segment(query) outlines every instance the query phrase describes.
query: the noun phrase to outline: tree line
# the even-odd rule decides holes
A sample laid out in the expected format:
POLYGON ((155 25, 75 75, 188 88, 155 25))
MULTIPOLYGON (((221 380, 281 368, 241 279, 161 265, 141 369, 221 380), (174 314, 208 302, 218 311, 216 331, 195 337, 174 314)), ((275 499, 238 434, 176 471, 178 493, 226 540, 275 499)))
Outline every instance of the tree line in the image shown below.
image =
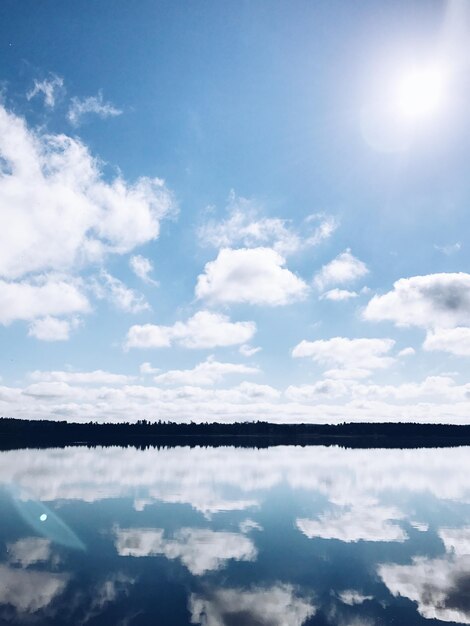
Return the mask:
POLYGON ((458 445, 470 445, 470 425, 432 424, 405 422, 384 422, 380 423, 356 422, 345 422, 337 424, 290 423, 273 423, 266 421, 249 421, 228 423, 214 422, 182 422, 138 420, 134 422, 115 422, 103 421, 75 422, 51 420, 21 419, 1 417, 0 422, 0 449, 78 445, 131 445, 141 447, 154 446, 203 445, 216 446, 225 445, 247 447, 265 447, 275 445, 341 445, 347 447, 428 447, 458 445))

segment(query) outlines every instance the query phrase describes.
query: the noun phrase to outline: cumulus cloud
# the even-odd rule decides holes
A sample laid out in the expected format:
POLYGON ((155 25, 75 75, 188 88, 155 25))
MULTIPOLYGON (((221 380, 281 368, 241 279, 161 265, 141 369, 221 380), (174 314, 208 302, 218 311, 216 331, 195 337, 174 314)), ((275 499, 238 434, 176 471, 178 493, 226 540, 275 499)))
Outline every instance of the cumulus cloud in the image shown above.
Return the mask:
POLYGON ((398 352, 398 356, 401 357, 403 357, 412 356, 416 354, 416 350, 411 347, 406 347, 398 352))
MULTIPOLYGON (((103 262, 108 254, 126 254, 136 247, 159 237, 160 220, 176 211, 172 196, 161 179, 141 177, 131 185, 121 177, 104 179, 100 161, 92 156, 87 148, 79 139, 28 128, 25 120, 0 107, 0 324, 8 324, 15 320, 30 321, 29 335, 45 341, 64 341, 78 324, 77 314, 88 313, 91 307, 85 294, 86 281, 77 279, 75 275, 89 263, 103 262)), ((117 279, 104 272, 101 278, 101 289, 120 307, 133 312, 149 308, 142 297, 128 289, 117 279)), ((47 97, 52 97, 48 87, 41 84, 36 88, 47 97)))
POLYGON ((363 313, 365 319, 375 321, 388 320, 400 327, 416 326, 426 329, 427 333, 423 348, 429 351, 445 351, 460 356, 470 356, 470 317, 468 312, 470 305, 470 274, 461 272, 433 274, 400 279, 394 283, 393 290, 383 295, 376 295, 370 300, 363 313))
POLYGON ((179 559, 193 575, 201 575, 209 571, 215 571, 225 567, 229 560, 246 561, 253 561, 258 555, 252 540, 242 534, 199 528, 183 528, 175 532, 173 538, 165 538, 163 529, 129 528, 131 529, 117 529, 115 545, 119 556, 144 557, 162 555, 169 559, 179 559))
POLYGON ((231 322, 227 315, 205 311, 199 311, 185 322, 178 321, 172 326, 168 326, 149 324, 132 326, 128 331, 125 343, 125 348, 155 348, 168 347, 175 343, 181 346, 192 349, 214 348, 220 346, 228 346, 242 344, 250 340, 256 332, 256 324, 252 322, 231 322))
POLYGON ((294 358, 307 357, 322 365, 332 364, 349 369, 355 369, 359 363, 362 370, 369 370, 386 368, 394 363, 395 359, 387 355, 396 343, 390 339, 376 339, 364 338, 352 339, 341 337, 336 337, 331 339, 311 341, 303 340, 293 349, 292 354, 294 358))
POLYGON ((351 283, 363 277, 369 273, 367 266, 361 261, 352 255, 350 249, 348 249, 340 254, 328 264, 324 265, 314 278, 314 283, 318 289, 322 290, 331 285, 339 285, 351 283))
POLYGON ((368 503, 367 507, 359 505, 324 514, 317 519, 309 519, 301 518, 297 520, 296 524, 300 531, 310 538, 336 539, 345 542, 369 541, 374 542, 403 542, 407 537, 404 531, 393 521, 403 518, 403 514, 394 508, 368 503))
POLYGON ((227 395, 228 399, 238 397, 242 400, 256 401, 260 400, 267 401, 272 401, 276 400, 281 396, 281 392, 271 386, 244 381, 238 385, 233 389, 231 394, 231 390, 227 390, 227 395))
MULTIPOLYGON (((427 404, 432 398, 436 400, 454 402, 465 401, 470 395, 470 384, 457 385, 450 376, 430 376, 419 382, 404 383, 397 385, 386 384, 382 385, 374 384, 366 384, 353 380, 353 371, 345 370, 345 377, 334 379, 325 378, 313 384, 306 384, 298 386, 293 385, 288 387, 284 393, 287 398, 296 402, 311 404, 321 400, 328 402, 338 397, 347 395, 355 401, 362 401, 367 400, 372 403, 376 400, 398 402, 415 401, 430 408, 432 404, 427 404)), ((329 370, 325 375, 335 370, 329 370)), ((437 410, 438 403, 434 406, 437 410)))
MULTIPOLYGON (((4 484, 15 484, 42 501, 79 499, 92 502, 113 498, 138 498, 146 501, 187 504, 208 517, 218 512, 259 507, 264 500, 262 491, 288 485, 292 489, 301 489, 324 496, 332 504, 349 508, 359 502, 374 507, 383 500, 389 502, 391 492, 407 494, 402 503, 414 503, 419 492, 443 501, 470 501, 470 485, 468 479, 468 451, 465 447, 432 449, 381 449, 380 454, 366 449, 345 449, 338 447, 317 447, 313 456, 310 447, 274 447, 263 449, 182 447, 139 450, 132 448, 88 448, 84 446, 69 448, 65 456, 52 449, 28 449, 3 452, 0 456, 0 475, 4 484)), ((415 519, 415 510, 411 508, 410 519, 415 519)))
POLYGON ((43 371, 38 370, 31 372, 30 377, 33 381, 49 382, 62 382, 74 384, 112 384, 119 385, 126 384, 135 379, 135 377, 121 374, 116 374, 101 370, 96 370, 88 372, 58 371, 43 371))
MULTIPOLYGON (((35 279, 12 282, 5 281, 0 279, 0 324, 7 325, 16 320, 24 320, 29 321, 39 318, 44 318, 81 313, 86 313, 90 311, 89 301, 80 288, 80 284, 52 275, 43 275, 35 279)), ((32 333, 46 334, 47 326, 51 327, 51 322, 44 321, 37 327, 33 327, 32 333)), ((57 332, 58 325, 54 324, 57 332)))
POLYGON ((377 571, 392 595, 405 597, 418 604, 418 611, 424 618, 464 624, 470 624, 470 605, 468 595, 468 589, 470 582, 470 555, 454 558, 440 558, 432 559, 421 557, 414 557, 411 565, 382 564, 377 571))
POLYGON ((470 327, 457 327, 455 328, 443 328, 432 331, 428 331, 426 338, 423 344, 423 348, 428 351, 444 351, 459 356, 470 356, 470 327))
POLYGON ((49 561, 51 554, 51 541, 47 539, 36 537, 26 537, 15 542, 7 544, 8 561, 13 564, 16 564, 26 568, 39 562, 49 561))
POLYGON ((203 273, 198 278, 195 293, 197 298, 220 304, 241 303, 275 306, 285 305, 305 298, 308 288, 305 282, 285 267, 285 259, 277 252, 271 248, 260 247, 251 249, 247 248, 235 249, 225 248, 220 250, 216 259, 206 264, 203 273))
POLYGON ((295 229, 290 220, 262 216, 260 209, 254 201, 237 196, 232 192, 229 199, 228 212, 228 217, 222 221, 210 220, 199 228, 198 235, 201 243, 219 248, 231 248, 239 246, 246 248, 265 246, 272 248, 282 255, 287 255, 298 251, 304 248, 317 245, 331 236, 338 224, 334 217, 321 214, 312 215, 308 217, 302 231, 295 229))
POLYGON ((130 258, 129 263, 131 269, 143 282, 157 286, 158 282, 154 280, 150 277, 150 274, 153 270, 153 265, 151 261, 147 258, 140 255, 135 255, 130 258))
POLYGON ((198 624, 202 626, 225 626, 229 624, 250 624, 264 626, 302 626, 308 618, 315 614, 316 609, 310 598, 300 597, 292 585, 277 583, 271 587, 265 588, 254 588, 246 590, 231 588, 207 590, 205 595, 191 594, 189 602, 189 610, 191 614, 191 623, 198 624))
POLYGON ((140 366, 139 370, 141 374, 146 375, 150 375, 157 374, 161 372, 161 370, 162 369, 153 367, 150 362, 145 362, 140 365, 140 366))
POLYGON ((320 299, 325 299, 335 301, 343 301, 359 297, 358 296, 358 292, 346 290, 343 289, 335 288, 326 292, 321 295, 320 299))
POLYGON ((111 421, 121 421, 139 417, 152 420, 157 416, 164 420, 185 421, 192 419, 198 421, 214 420, 223 422, 266 419, 276 422, 296 422, 335 423, 344 422, 346 414, 349 421, 410 421, 431 423, 467 423, 470 409, 470 383, 458 384, 449 376, 433 376, 417 382, 395 385, 366 384, 351 378, 351 372, 345 371, 345 378, 325 378, 326 385, 311 385, 289 386, 285 392, 267 385, 258 385, 245 381, 240 384, 226 388, 180 385, 175 386, 128 383, 110 383, 101 385, 81 384, 71 381, 39 381, 33 384, 10 386, 0 384, 0 414, 16 417, 41 418, 47 415, 52 418, 79 421, 105 418, 111 421))
POLYGON ((74 318, 70 320, 54 318, 56 317, 47 316, 47 317, 36 319, 29 324, 28 335, 42 341, 65 341, 69 339, 71 331, 79 326, 80 322, 79 318, 74 318))
POLYGON ((367 378, 370 374, 369 370, 358 367, 352 367, 350 368, 335 368, 327 370, 323 373, 324 379, 343 380, 350 380, 367 378))
POLYGON ((460 556, 470 555, 470 526, 458 528, 443 528, 439 529, 438 533, 444 544, 445 548, 448 553, 460 556))
POLYGON ((35 78, 33 87, 26 95, 28 101, 37 96, 42 95, 44 99, 44 103, 47 107, 52 109, 55 106, 57 97, 65 92, 64 83, 63 78, 51 73, 50 78, 40 81, 35 78))
POLYGON ((415 326, 425 328, 451 328, 470 325, 470 274, 461 273, 443 273, 403 278, 395 282, 391 291, 383 295, 376 295, 369 302, 364 311, 364 318, 373 321, 381 321, 386 320, 394 322, 398 326, 415 326))
POLYGON ((55 135, 29 129, 24 120, 0 106, 0 161, 3 165, 0 171, 0 275, 7 279, 16 279, 28 273, 55 270, 63 272, 81 267, 86 263, 100 261, 109 253, 123 254, 158 237, 161 219, 175 211, 175 202, 161 179, 141 177, 131 185, 120 177, 104 181, 100 163, 78 139, 61 134, 55 135))
POLYGON ((54 574, 46 572, 15 568, 8 567, 4 565, 0 565, 0 604, 12 606, 19 613, 33 613, 50 605, 55 598, 61 594, 64 590, 68 581, 68 576, 64 574, 54 574))
POLYGON ((95 295, 99 298, 107 300, 118 309, 128 313, 135 314, 152 309, 143 295, 128 287, 120 280, 110 274, 106 271, 102 270, 99 276, 99 280, 95 280, 92 285, 95 295))
POLYGON ((340 380, 333 380, 325 379, 312 384, 296 385, 292 385, 287 388, 285 392, 286 398, 295 402, 304 403, 310 403, 321 400, 328 401, 338 397, 345 396, 349 391, 349 385, 340 380))
POLYGON ((155 377, 154 379, 157 384, 188 385, 202 386, 209 385, 209 386, 221 381, 225 376, 234 374, 247 375, 257 374, 261 371, 256 367, 251 367, 243 364, 225 363, 216 361, 213 357, 209 357, 206 361, 200 363, 191 369, 183 370, 171 370, 155 377))
POLYGON ((77 97, 73 97, 67 114, 68 121, 74 126, 78 126, 82 123, 84 118, 88 117, 90 114, 94 114, 101 118, 115 117, 121 115, 122 111, 109 102, 104 101, 102 92, 100 90, 96 96, 91 96, 81 99, 77 97))

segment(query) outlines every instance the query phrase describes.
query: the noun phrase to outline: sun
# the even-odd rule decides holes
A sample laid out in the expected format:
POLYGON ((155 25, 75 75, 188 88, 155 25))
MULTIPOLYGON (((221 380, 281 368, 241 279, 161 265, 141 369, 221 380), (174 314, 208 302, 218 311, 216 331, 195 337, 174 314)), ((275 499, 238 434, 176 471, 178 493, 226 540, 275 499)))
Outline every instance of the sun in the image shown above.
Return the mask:
POLYGON ((441 67, 437 66, 414 67, 407 70, 397 78, 394 90, 394 107, 398 115, 408 122, 419 122, 428 120, 436 115, 442 107, 445 94, 445 73, 441 67))
POLYGON ((430 59, 420 62, 403 59, 401 61, 395 58, 383 65, 380 73, 372 78, 360 115, 361 131, 366 142, 375 150, 389 153, 406 151, 423 139, 433 136, 445 128, 449 110, 453 80, 452 68, 447 59, 430 59))

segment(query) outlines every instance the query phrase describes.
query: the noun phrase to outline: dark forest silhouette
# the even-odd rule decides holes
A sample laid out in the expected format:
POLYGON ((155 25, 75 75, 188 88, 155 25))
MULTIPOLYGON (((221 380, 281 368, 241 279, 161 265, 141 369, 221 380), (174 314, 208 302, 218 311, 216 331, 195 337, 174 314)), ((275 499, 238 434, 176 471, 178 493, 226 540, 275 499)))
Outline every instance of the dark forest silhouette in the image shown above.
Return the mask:
POLYGON ((287 424, 278 424, 261 421, 251 422, 219 423, 215 422, 197 423, 150 422, 146 420, 139 420, 134 423, 122 423, 98 422, 78 423, 65 421, 0 418, 0 449, 60 447, 75 445, 110 445, 144 447, 153 446, 219 446, 264 447, 276 445, 340 445, 344 447, 367 448, 395 447, 404 448, 470 445, 470 425, 395 423, 287 424))

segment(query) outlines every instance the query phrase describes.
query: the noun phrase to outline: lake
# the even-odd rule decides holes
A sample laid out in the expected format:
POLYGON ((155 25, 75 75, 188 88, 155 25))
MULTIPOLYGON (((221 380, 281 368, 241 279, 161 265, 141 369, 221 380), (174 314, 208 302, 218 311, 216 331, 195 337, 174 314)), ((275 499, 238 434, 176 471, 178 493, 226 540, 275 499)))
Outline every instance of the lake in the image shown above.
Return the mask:
POLYGON ((1 511, 0 620, 2 624, 57 624, 249 626, 338 625, 342 626, 470 624, 470 460, 468 447, 411 450, 281 446, 264 449, 230 448, 96 448, 78 447, 0 452, 1 511))

